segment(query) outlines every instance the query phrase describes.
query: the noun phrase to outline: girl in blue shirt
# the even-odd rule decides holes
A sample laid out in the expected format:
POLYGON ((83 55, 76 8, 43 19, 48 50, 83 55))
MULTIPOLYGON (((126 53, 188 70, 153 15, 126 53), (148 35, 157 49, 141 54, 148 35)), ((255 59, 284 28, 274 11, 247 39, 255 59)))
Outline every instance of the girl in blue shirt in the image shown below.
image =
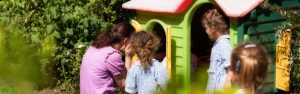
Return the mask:
POLYGON ((208 77, 209 75, 207 86, 206 94, 212 94, 216 92, 217 91, 222 91, 225 85, 226 85, 225 82, 229 82, 231 81, 227 81, 227 69, 230 65, 230 59, 232 48, 230 44, 229 35, 229 20, 220 9, 219 9, 215 7, 206 12, 203 16, 202 21, 202 23, 210 39, 214 41, 214 43, 211 52, 210 61, 210 65, 208 71, 208 77))
POLYGON ((135 53, 138 56, 139 60, 132 64, 128 71, 125 83, 125 91, 128 93, 151 94, 154 93, 156 90, 160 89, 164 89, 168 81, 168 76, 166 68, 165 69, 162 63, 161 63, 157 60, 153 59, 153 57, 157 49, 159 44, 159 40, 152 34, 148 32, 142 31, 140 32, 134 33, 131 37, 129 41, 129 48, 127 49, 130 49, 128 55, 132 57, 135 53))

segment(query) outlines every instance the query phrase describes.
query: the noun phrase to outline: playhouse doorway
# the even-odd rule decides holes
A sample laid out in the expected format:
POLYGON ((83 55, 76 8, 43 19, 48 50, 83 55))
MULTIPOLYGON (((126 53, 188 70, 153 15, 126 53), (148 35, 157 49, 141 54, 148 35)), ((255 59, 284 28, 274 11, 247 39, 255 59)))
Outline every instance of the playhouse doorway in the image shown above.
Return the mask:
POLYGON ((152 30, 153 31, 153 35, 154 33, 159 39, 160 37, 160 45, 158 49, 154 58, 160 61, 161 62, 166 56, 166 34, 164 28, 162 27, 163 26, 157 23, 155 23, 152 30))
MULTIPOLYGON (((209 3, 205 3, 200 5, 192 16, 191 25, 191 41, 190 39, 191 45, 191 59, 192 63, 194 58, 196 61, 196 69, 191 71, 194 71, 191 76, 192 84, 192 88, 195 88, 205 91, 208 77, 207 71, 209 67, 209 64, 210 54, 213 43, 209 38, 206 32, 204 27, 202 25, 202 17, 206 11, 207 11, 213 7, 214 5, 209 3)), ((193 66, 192 64, 191 69, 193 66)))
POLYGON ((191 24, 191 50, 192 54, 196 55, 198 57, 197 62, 198 67, 202 68, 201 67, 201 65, 205 64, 208 65, 209 63, 210 52, 212 47, 212 42, 209 38, 206 32, 204 27, 202 25, 202 17, 206 11, 213 7, 213 5, 209 3, 204 3, 206 4, 202 4, 196 11, 193 16, 191 24))

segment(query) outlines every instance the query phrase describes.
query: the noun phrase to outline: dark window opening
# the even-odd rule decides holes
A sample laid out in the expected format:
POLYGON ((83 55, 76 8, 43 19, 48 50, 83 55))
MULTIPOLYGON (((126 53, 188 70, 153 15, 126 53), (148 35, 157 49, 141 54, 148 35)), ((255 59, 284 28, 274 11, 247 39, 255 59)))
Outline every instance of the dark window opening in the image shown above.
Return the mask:
POLYGON ((159 39, 160 37, 160 45, 158 49, 154 58, 160 61, 162 61, 166 55, 166 36, 164 28, 160 25, 161 24, 156 23, 153 28, 153 32, 159 39))

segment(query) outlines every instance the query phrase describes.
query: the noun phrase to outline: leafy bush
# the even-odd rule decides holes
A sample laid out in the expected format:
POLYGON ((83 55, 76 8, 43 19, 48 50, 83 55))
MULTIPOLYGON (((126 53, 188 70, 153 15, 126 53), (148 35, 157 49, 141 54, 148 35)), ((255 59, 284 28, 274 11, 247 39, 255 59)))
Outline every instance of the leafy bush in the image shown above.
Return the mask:
POLYGON ((42 58, 38 60, 41 64, 41 70, 44 74, 48 76, 55 75, 53 79, 58 79, 57 84, 62 85, 64 89, 73 91, 78 89, 79 81, 79 74, 81 59, 86 49, 90 44, 96 35, 109 28, 115 23, 119 21, 126 21, 129 15, 128 11, 121 8, 121 4, 128 0, 4 0, 0 2, 0 22, 8 26, 19 25, 22 32, 24 38, 30 40, 30 47, 37 49, 31 54, 41 54, 41 57, 52 57, 50 58, 42 58))

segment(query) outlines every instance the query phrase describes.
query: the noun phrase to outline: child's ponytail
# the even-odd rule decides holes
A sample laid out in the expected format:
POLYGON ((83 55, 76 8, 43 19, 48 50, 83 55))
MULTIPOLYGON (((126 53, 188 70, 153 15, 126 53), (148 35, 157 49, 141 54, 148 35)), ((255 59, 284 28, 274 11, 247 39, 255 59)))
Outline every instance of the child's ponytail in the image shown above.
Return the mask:
POLYGON ((244 89, 244 91, 250 94, 255 94, 259 92, 262 88, 264 82, 267 75, 268 67, 271 62, 271 60, 264 47, 260 45, 253 42, 246 42, 239 44, 233 51, 231 57, 231 65, 230 70, 236 75, 238 79, 237 82, 240 88, 244 89))
POLYGON ((148 69, 151 64, 152 61, 151 58, 152 60, 151 55, 152 53, 150 49, 142 49, 138 52, 138 56, 140 57, 141 66, 142 65, 144 69, 148 69))
POLYGON ((113 31, 110 30, 108 30, 104 32, 103 33, 98 35, 96 38, 96 39, 93 43, 92 45, 97 48, 101 48, 106 46, 111 45, 111 44, 113 40, 112 41, 113 36, 111 32, 113 31))

